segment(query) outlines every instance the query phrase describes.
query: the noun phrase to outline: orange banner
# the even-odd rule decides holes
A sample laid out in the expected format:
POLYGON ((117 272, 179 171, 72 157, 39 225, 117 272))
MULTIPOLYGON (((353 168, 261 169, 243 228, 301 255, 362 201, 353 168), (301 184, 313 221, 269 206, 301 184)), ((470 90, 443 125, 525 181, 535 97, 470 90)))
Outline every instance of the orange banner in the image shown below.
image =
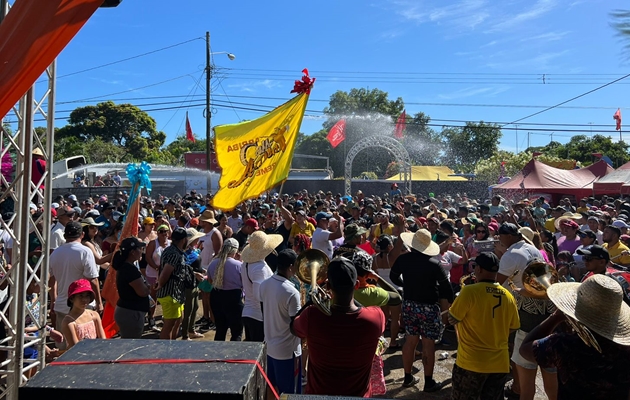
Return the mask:
POLYGON ((0 117, 4 117, 41 75, 78 32, 97 9, 102 4, 104 0, 16 0, 5 18, 0 25, 0 117))

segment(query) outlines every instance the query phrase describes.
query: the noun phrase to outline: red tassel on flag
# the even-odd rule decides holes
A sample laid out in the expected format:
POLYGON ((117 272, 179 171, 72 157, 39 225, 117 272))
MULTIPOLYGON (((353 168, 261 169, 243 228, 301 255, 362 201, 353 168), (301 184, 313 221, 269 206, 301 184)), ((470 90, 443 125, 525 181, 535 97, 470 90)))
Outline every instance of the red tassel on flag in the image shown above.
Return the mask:
POLYGON ((186 139, 194 143, 195 141, 194 135, 192 130, 188 116, 188 112, 186 112, 186 139))
POLYGON ((619 108, 615 113, 613 117, 616 121, 616 130, 621 130, 621 113, 619 108))
POLYGON ((397 121, 395 129, 394 134, 395 137, 400 139, 403 138, 403 132, 405 128, 406 122, 406 112, 404 109, 397 121))
POLYGON ((326 138, 330 143, 333 148, 336 148, 340 143, 344 141, 346 137, 345 135, 346 123, 345 118, 337 122, 331 129, 328 134, 326 138))

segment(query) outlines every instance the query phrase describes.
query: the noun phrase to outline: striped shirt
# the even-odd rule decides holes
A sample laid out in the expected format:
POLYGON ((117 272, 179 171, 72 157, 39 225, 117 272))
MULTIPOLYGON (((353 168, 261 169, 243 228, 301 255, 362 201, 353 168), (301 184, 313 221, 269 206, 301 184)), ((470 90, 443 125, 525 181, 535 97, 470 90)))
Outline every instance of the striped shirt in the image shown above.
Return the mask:
POLYGON ((164 250, 161 257, 160 268, 160 273, 162 273, 165 265, 169 264, 173 267, 173 271, 165 285, 158 290, 157 297, 160 298, 170 296, 177 302, 183 304, 185 303, 185 287, 186 267, 186 257, 185 253, 172 243, 171 245, 164 250))

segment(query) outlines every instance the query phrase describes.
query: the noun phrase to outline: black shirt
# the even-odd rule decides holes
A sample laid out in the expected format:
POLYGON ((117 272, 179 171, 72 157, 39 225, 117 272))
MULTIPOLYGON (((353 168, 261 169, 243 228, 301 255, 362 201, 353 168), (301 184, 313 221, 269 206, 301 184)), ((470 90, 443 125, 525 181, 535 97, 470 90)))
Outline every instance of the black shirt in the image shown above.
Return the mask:
POLYGON ((451 304, 453 300, 453 292, 446 273, 437 260, 412 249, 411 252, 400 255, 396 260, 390 272, 390 278, 394 284, 403 287, 403 294, 404 300, 409 300, 423 304, 438 304, 439 299, 447 299, 451 304))
POLYGON ((232 237, 233 238, 239 243, 239 251, 243 249, 247 243, 248 235, 242 232, 242 230, 237 231, 232 237))
POLYGON ((136 311, 149 312, 149 301, 148 297, 142 297, 137 294, 132 286, 130 286, 130 283, 142 277, 141 273, 135 265, 127 262, 125 262, 117 268, 116 281, 119 298, 116 306, 136 311))
POLYGON ((264 260, 274 273, 277 268, 277 254, 283 250, 288 248, 288 241, 290 233, 290 230, 287 229, 284 223, 282 223, 274 228, 268 228, 263 231, 267 234, 278 234, 282 236, 283 240, 275 249, 276 254, 270 253, 264 260))

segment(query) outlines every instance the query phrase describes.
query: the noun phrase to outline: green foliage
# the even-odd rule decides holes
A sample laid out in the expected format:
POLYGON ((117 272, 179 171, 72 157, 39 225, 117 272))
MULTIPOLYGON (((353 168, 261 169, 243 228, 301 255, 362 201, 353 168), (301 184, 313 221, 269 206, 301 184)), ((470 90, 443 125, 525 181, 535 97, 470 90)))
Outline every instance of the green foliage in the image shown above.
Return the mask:
POLYGON ((460 128, 448 127, 443 129, 441 134, 444 144, 444 150, 443 163, 447 165, 455 171, 465 173, 473 172, 477 163, 497 153, 498 149, 498 143, 502 136, 502 133, 499 126, 494 124, 487 124, 482 121, 478 123, 467 122, 465 127, 460 128))
MULTIPOLYGON (((501 150, 493 155, 478 162, 474 170, 476 176, 476 180, 488 182, 490 184, 497 184, 501 173, 501 163, 505 161, 505 171, 504 176, 508 177, 512 177, 520 171, 532 158, 532 153, 527 151, 516 154, 506 151, 501 150)), ((563 161, 567 161, 551 155, 543 154, 537 157, 538 161, 545 163, 563 161)))
POLYGON ((125 148, 126 153, 136 160, 146 160, 152 150, 161 148, 164 144, 166 137, 165 132, 157 131, 155 120, 139 108, 131 104, 115 104, 112 100, 92 105, 78 108, 71 112, 67 125, 61 128, 56 134, 57 139, 63 139, 71 137, 75 137, 86 143, 99 139, 104 143, 111 143, 125 148))
POLYGON ((628 153, 629 145, 624 142, 615 142, 609 137, 601 135, 595 135, 591 138, 585 135, 575 135, 565 145, 557 142, 552 142, 545 146, 536 148, 531 150, 539 151, 544 154, 560 158, 571 159, 575 160, 585 165, 590 165, 593 161, 592 153, 600 153, 609 157, 613 162, 613 167, 617 168, 630 160, 628 153))
POLYGON ((185 135, 181 135, 176 138, 176 140, 170 143, 161 151, 158 153, 169 153, 173 161, 166 164, 180 165, 184 165, 184 160, 183 155, 188 152, 193 152, 206 151, 206 141, 205 139, 192 142, 186 139, 185 135))
POLYGON ((353 178, 353 179, 357 179, 374 180, 378 179, 378 177, 376 173, 369 171, 364 171, 358 176, 353 178))

